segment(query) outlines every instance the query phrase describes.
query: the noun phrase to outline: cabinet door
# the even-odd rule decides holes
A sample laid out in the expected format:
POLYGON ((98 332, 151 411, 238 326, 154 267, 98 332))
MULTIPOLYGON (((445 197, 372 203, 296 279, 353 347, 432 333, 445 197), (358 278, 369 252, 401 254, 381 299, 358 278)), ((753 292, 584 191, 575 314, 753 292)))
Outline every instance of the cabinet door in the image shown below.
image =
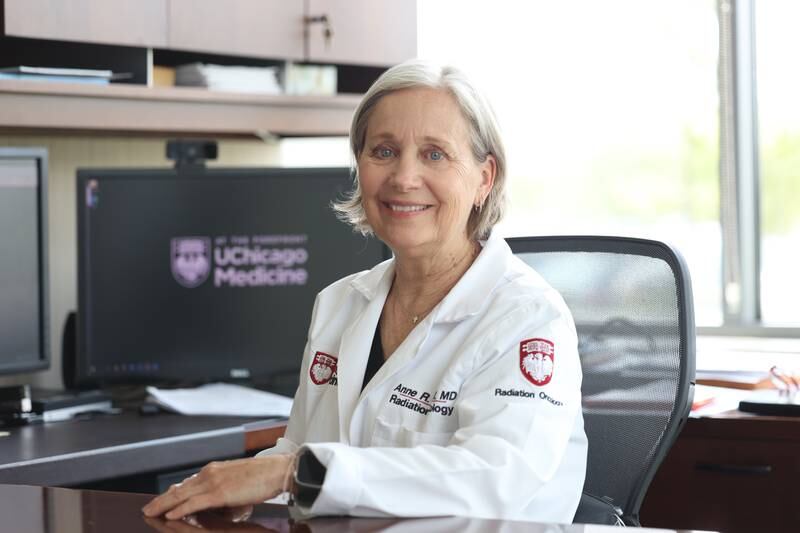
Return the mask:
POLYGON ((167 11, 166 0, 3 0, 4 30, 8 36, 146 47, 165 47, 167 32, 166 15, 167 11))
POLYGON ((795 533, 800 530, 800 509, 797 504, 796 480, 800 474, 800 460, 797 453, 797 442, 774 440, 707 438, 688 438, 681 436, 675 443, 660 467, 646 495, 641 511, 641 523, 647 527, 712 530, 730 533, 745 533, 760 531, 795 533))
POLYGON ((169 48, 175 49, 255 57, 298 60, 303 58, 303 1, 296 0, 169 0, 169 48))
POLYGON ((412 0, 308 0, 307 16, 313 18, 325 16, 332 31, 331 37, 326 39, 323 23, 310 23, 308 27, 308 60, 314 62, 383 66, 392 65, 417 56, 417 15, 416 2, 412 0))

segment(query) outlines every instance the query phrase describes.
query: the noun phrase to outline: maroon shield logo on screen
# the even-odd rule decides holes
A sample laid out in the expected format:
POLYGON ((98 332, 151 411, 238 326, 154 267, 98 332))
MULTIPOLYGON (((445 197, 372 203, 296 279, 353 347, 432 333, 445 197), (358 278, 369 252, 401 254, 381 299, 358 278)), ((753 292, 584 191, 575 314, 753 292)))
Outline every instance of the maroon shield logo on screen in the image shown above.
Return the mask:
POLYGON ((210 256, 211 242, 209 237, 180 237, 171 239, 171 269, 173 276, 178 283, 184 287, 189 288, 197 287, 207 279, 210 272, 211 261, 210 256))

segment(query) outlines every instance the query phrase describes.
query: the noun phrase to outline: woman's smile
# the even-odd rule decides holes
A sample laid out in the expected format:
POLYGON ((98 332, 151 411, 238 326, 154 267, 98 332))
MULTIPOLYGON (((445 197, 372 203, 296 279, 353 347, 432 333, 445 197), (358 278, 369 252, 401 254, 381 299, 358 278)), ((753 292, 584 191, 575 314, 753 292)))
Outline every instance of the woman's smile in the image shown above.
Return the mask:
POLYGON ((393 217, 403 219, 412 218, 421 215, 432 208, 433 206, 429 204, 400 202, 389 201, 387 202, 382 202, 383 208, 393 217))

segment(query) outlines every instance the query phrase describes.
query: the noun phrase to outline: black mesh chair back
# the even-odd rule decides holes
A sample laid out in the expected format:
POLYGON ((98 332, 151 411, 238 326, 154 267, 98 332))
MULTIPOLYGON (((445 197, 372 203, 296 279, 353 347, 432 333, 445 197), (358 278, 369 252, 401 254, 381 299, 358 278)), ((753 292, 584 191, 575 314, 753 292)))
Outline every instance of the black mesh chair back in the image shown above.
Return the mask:
POLYGON ((587 472, 584 492, 609 502, 621 509, 625 523, 637 526, 639 509, 650 481, 689 414, 695 371, 695 331, 690 276, 681 255, 662 242, 620 237, 558 236, 507 239, 516 255, 540 273, 564 298, 575 319, 583 374, 582 396, 585 428, 589 444, 587 472))

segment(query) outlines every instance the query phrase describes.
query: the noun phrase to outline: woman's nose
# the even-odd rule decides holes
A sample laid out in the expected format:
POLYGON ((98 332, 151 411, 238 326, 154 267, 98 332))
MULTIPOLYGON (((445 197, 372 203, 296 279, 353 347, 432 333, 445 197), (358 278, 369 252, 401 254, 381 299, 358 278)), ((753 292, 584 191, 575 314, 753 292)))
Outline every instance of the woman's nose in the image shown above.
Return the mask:
POLYGON ((393 187, 400 191, 412 190, 419 187, 421 183, 420 167, 416 158, 405 154, 399 158, 390 178, 391 183, 393 187))

